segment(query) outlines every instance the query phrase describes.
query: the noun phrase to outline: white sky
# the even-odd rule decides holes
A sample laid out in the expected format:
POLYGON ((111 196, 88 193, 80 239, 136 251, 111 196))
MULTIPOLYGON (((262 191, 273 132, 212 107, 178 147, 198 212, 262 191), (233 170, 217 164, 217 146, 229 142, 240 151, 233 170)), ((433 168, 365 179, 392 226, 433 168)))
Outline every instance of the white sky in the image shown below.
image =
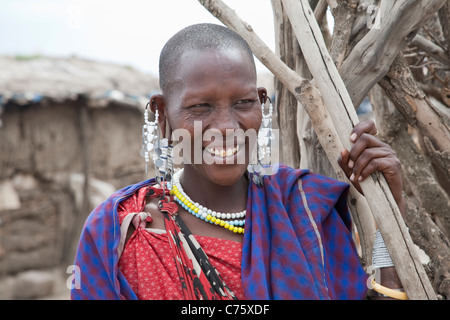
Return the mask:
MULTIPOLYGON (((184 27, 192 24, 204 22, 221 23, 214 17, 196 0, 55 0, 0 0, 0 54, 15 55, 32 55, 37 54, 61 57, 75 55, 79 57, 131 66, 139 70, 157 75, 159 54, 166 41, 175 33, 184 27)), ((249 23, 270 48, 274 49, 274 37, 272 8, 269 0, 224 0, 244 20, 249 23)), ((258 70, 266 69, 258 61, 258 70)))

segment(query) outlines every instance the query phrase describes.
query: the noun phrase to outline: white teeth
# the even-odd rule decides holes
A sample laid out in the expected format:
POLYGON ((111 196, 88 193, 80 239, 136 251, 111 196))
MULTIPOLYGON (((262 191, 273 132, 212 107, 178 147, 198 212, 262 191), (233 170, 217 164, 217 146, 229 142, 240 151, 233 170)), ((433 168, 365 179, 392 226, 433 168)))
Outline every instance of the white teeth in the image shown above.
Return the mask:
POLYGON ((239 145, 235 147, 227 149, 209 148, 208 151, 214 156, 226 157, 231 156, 235 154, 239 151, 239 145))

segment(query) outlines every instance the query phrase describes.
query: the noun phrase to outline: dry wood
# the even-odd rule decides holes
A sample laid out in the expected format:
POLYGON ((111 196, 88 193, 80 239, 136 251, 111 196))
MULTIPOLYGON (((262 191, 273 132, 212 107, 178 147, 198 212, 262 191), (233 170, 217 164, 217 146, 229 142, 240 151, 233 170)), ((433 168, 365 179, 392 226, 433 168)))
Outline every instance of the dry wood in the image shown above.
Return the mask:
POLYGON ((321 21, 326 14, 326 13, 328 6, 328 1, 326 0, 319 0, 315 8, 314 9, 314 14, 317 21, 321 21))
POLYGON ((436 226, 430 216, 426 211, 419 207, 411 199, 407 199, 407 213, 406 220, 410 228, 413 239, 420 245, 430 258, 429 268, 431 269, 432 279, 433 285, 436 291, 443 296, 442 299, 450 299, 450 243, 448 238, 436 226))
MULTIPOLYGON (((355 15, 359 0, 347 0, 345 1, 339 1, 335 7, 331 10, 333 14, 334 18, 334 29, 335 31, 333 35, 331 45, 329 48, 330 55, 332 58, 338 70, 339 70, 342 64, 348 53, 348 46, 354 21, 355 21, 356 15, 355 15)), ((315 20, 319 21, 318 19, 315 20)))
MULTIPOLYGON (((296 98, 284 87, 282 83, 275 78, 276 97, 277 117, 281 140, 281 157, 280 161, 289 166, 295 168, 299 168, 300 164, 300 145, 297 134, 297 123, 296 118, 297 110, 296 106, 297 102, 296 98)), ((272 0, 272 6, 278 8, 273 10, 275 26, 276 53, 286 65, 295 70, 296 61, 296 57, 290 53, 295 50, 294 46, 298 46, 295 39, 292 34, 292 30, 289 22, 287 18, 283 16, 281 2, 277 0, 272 0)))
POLYGON ((450 0, 447 0, 445 4, 441 8, 438 13, 440 22, 442 29, 444 38, 446 43, 447 51, 448 55, 450 55, 450 0))
POLYGON ((447 234, 445 234, 445 226, 438 216, 447 211, 450 206, 450 200, 445 191, 440 186, 435 176, 430 159, 422 153, 414 142, 412 136, 408 131, 408 126, 403 117, 393 105, 380 86, 375 86, 371 91, 370 96, 380 131, 380 138, 390 144, 395 149, 402 164, 402 175, 407 188, 407 209, 405 215, 405 220, 409 228, 412 239, 430 258, 430 263, 426 266, 434 271, 430 275, 435 291, 449 299, 450 297, 450 245, 447 234))
MULTIPOLYGON (((277 104, 284 103, 290 103, 279 111, 282 112, 287 109, 292 109, 297 107, 297 134, 300 145, 300 168, 307 168, 311 169, 315 172, 321 173, 350 183, 350 190, 348 200, 349 209, 358 234, 355 243, 358 249, 363 267, 365 268, 371 265, 372 253, 375 231, 375 224, 373 220, 371 211, 366 200, 346 178, 344 174, 336 162, 332 163, 328 160, 334 158, 333 154, 328 155, 321 145, 329 142, 328 135, 324 132, 322 139, 319 139, 314 131, 318 126, 312 127, 310 118, 303 105, 297 102, 296 98, 281 84, 281 91, 279 95, 289 96, 289 101, 279 99, 277 104), (291 97, 294 98, 295 102, 291 102, 291 97)), ((292 28, 288 18, 284 11, 281 1, 277 0, 271 0, 274 14, 274 23, 278 32, 284 35, 284 38, 276 37, 276 42, 277 46, 282 48, 280 56, 282 60, 289 61, 294 67, 295 72, 305 78, 311 78, 311 75, 304 59, 297 40, 293 34, 292 28), (285 38, 291 45, 294 41, 294 45, 288 46, 282 42, 285 38)), ((317 4, 314 13, 317 20, 322 20, 327 8, 327 4, 325 0, 320 0, 317 4)), ((289 146, 285 152, 296 152, 296 145, 292 145, 292 137, 288 140, 283 140, 281 144, 289 146)), ((314 107, 314 104, 324 104, 320 98, 318 101, 307 100, 308 105, 314 107)), ((279 117, 283 117, 280 112, 279 117)))
MULTIPOLYGON (((351 128, 359 121, 351 100, 336 68, 329 55, 316 21, 307 1, 283 0, 283 4, 286 10, 311 72, 316 82, 335 125, 342 130, 337 129, 340 138, 344 145, 348 138, 351 128)), ((434 292, 430 284, 402 218, 396 203, 383 176, 377 173, 361 183, 361 187, 373 212, 375 220, 383 236, 396 267, 400 279, 409 297, 426 299, 434 297, 434 292)))
POLYGON ((450 218, 446 213, 450 207, 450 198, 445 191, 440 185, 434 172, 432 162, 428 156, 423 154, 408 131, 408 126, 403 117, 388 98, 383 89, 379 86, 375 86, 371 91, 370 97, 371 103, 374 107, 374 112, 380 135, 380 139, 390 144, 395 151, 402 164, 402 177, 407 190, 426 211, 434 217, 434 219, 444 233, 448 236, 450 230, 448 227, 450 218))
POLYGON ((445 64, 450 64, 450 58, 447 52, 443 49, 429 40, 422 36, 422 35, 419 34, 415 36, 416 37, 412 40, 412 44, 416 45, 419 48, 425 51, 431 55, 431 56, 445 64))
MULTIPOLYGON (((436 299, 435 294, 421 264, 400 213, 387 184, 381 174, 377 173, 364 181, 360 184, 372 209, 377 223, 387 244, 401 281, 410 299, 436 299)), ((303 26, 305 34, 300 34, 302 42, 308 41, 308 48, 319 54, 320 61, 314 57, 310 58, 322 66, 325 64, 325 69, 321 68, 316 65, 310 64, 310 71, 316 70, 315 79, 320 91, 325 103, 330 102, 328 107, 340 104, 341 117, 347 119, 338 119, 336 123, 328 121, 328 125, 336 127, 327 131, 328 135, 337 132, 336 140, 322 146, 327 150, 337 146, 339 139, 344 147, 350 147, 349 136, 352 127, 358 120, 351 101, 339 75, 324 45, 317 23, 307 2, 283 1, 285 7, 290 16, 291 23, 297 35, 303 26), (302 14, 305 19, 298 21, 296 14, 302 14), (322 79, 332 86, 327 87, 320 83, 322 79), (338 97, 336 103, 330 100, 330 96, 338 97), (312 37, 314 45, 310 42, 312 37), (327 94, 332 90, 332 95, 327 94), (342 121, 348 121, 344 125, 342 121), (295 14, 291 10, 295 10, 295 14)), ((246 39, 256 56, 291 91, 304 106, 308 104, 306 100, 310 97, 301 93, 307 90, 316 90, 314 86, 287 67, 282 62, 260 39, 249 25, 241 20, 233 11, 221 1, 215 1, 199 0, 202 5, 226 25, 240 34, 246 39)), ((325 123, 323 113, 315 114, 307 109, 312 121, 316 120, 320 123, 325 123)), ((337 159, 340 150, 334 153, 337 159)), ((323 137, 323 133, 317 131, 319 135, 323 137)))
POLYGON ((299 1, 282 1, 283 4, 301 48, 307 64, 312 75, 315 83, 321 92, 323 100, 329 111, 340 138, 346 148, 350 149, 351 145, 348 136, 349 138, 352 129, 359 121, 352 103, 351 99, 332 59, 329 54, 318 25, 308 3, 304 4, 299 1))
POLYGON ((448 158, 450 158, 450 119, 435 107, 417 84, 411 73, 407 63, 401 54, 394 61, 389 71, 386 75, 379 83, 385 90, 386 93, 410 125, 418 128, 424 137, 426 137, 431 143, 430 153, 436 158, 436 163, 447 175, 447 180, 450 180, 450 172, 448 166, 448 158))
POLYGON ((398 0, 394 1, 381 1, 378 14, 382 17, 379 26, 375 25, 371 27, 362 39, 356 44, 342 64, 340 72, 355 105, 359 105, 369 91, 384 75, 388 70, 392 62, 400 51, 415 35, 419 26, 439 9, 444 4, 446 0, 433 0, 427 1, 405 0, 398 0))

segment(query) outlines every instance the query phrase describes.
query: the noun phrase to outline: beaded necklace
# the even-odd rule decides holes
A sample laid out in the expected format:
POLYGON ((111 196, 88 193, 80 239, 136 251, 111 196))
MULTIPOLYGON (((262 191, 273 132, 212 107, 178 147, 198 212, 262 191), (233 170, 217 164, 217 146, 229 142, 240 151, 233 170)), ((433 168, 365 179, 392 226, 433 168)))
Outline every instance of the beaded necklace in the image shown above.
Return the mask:
POLYGON ((175 173, 173 177, 173 184, 170 193, 174 198, 183 208, 196 217, 208 222, 225 228, 236 233, 244 233, 245 218, 246 210, 235 213, 221 213, 207 208, 191 200, 191 199, 184 191, 179 180, 184 169, 181 169, 175 173))

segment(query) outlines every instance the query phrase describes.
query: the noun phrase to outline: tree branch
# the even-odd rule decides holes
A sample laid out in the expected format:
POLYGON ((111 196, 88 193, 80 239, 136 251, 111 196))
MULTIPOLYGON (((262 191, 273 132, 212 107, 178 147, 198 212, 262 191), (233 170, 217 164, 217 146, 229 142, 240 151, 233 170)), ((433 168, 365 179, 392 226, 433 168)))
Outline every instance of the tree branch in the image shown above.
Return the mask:
MULTIPOLYGON (((277 118, 279 126, 280 133, 282 161, 285 164, 294 168, 299 168, 300 164, 300 145, 297 133, 297 123, 296 119, 297 109, 297 100, 281 82, 275 78, 276 92, 276 105, 278 112, 277 118)), ((291 53, 299 50, 295 47, 299 46, 292 34, 292 29, 288 20, 283 13, 283 8, 281 2, 277 0, 271 0, 274 16, 276 49, 276 53, 285 64, 290 68, 295 70, 297 56, 291 53)))
POLYGON ((421 49, 426 52, 439 61, 440 61, 445 64, 450 64, 450 58, 447 52, 445 51, 440 47, 424 37, 418 34, 417 34, 413 40, 412 39, 412 44, 416 45, 419 49, 421 49))
MULTIPOLYGON (((417 84, 403 56, 401 54, 395 59, 386 75, 379 83, 384 88, 386 93, 393 102, 396 107, 402 114, 408 123, 413 126, 418 128, 423 136, 427 137, 437 151, 443 153, 449 154, 450 146, 450 119, 435 107, 417 84)), ((445 172, 449 171, 448 166, 448 162, 442 161, 439 165, 445 172)), ((450 172, 447 178, 450 182, 450 172)))
POLYGON ((447 54, 450 55, 450 0, 447 0, 445 4, 441 8, 438 13, 439 18, 444 37, 446 41, 447 50, 447 54))
POLYGON ((331 45, 329 49, 332 58, 338 70, 339 70, 342 64, 348 53, 347 49, 351 35, 353 23, 354 23, 356 16, 355 14, 359 0, 358 1, 352 0, 347 0, 345 1, 340 1, 336 7, 332 9, 332 11, 334 18, 334 29, 335 31, 333 35, 331 45))
POLYGON ((371 27, 367 34, 356 44, 348 56, 344 61, 340 70, 344 82, 355 105, 359 105, 372 87, 385 75, 393 61, 400 51, 415 34, 422 23, 432 15, 444 4, 446 0, 433 0, 427 1, 405 0, 397 0, 395 1, 382 1, 378 13, 381 17, 380 25, 370 25, 371 27))

